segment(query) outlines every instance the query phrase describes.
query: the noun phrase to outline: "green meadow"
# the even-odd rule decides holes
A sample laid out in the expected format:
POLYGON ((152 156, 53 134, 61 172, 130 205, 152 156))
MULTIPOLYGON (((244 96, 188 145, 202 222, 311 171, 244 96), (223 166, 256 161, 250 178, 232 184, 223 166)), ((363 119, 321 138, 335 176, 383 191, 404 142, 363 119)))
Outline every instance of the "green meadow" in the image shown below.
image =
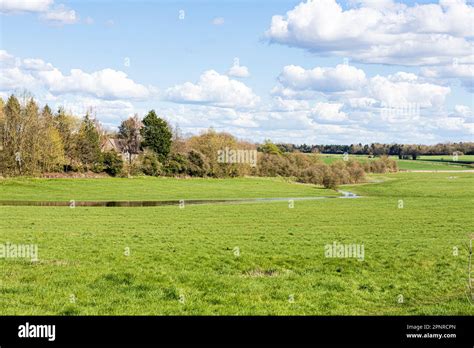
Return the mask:
MULTIPOLYGON (((457 160, 454 160, 453 156, 443 155, 445 156, 421 156, 416 160, 402 160, 397 157, 399 156, 390 156, 390 158, 396 160, 400 170, 425 170, 429 171, 454 170, 470 170, 474 169, 473 162, 474 164, 474 155, 468 155, 458 156, 457 160)), ((320 154, 319 156, 325 164, 329 164, 342 159, 344 155, 332 154, 320 154)), ((355 159, 363 163, 369 161, 377 159, 375 158, 370 158, 366 155, 349 155, 348 159, 355 159)))
POLYGON ((122 178, 74 179, 18 179, 0 180, 0 200, 34 200, 51 201, 90 200, 100 201, 151 200, 215 199, 256 198, 291 197, 324 196, 337 195, 334 191, 310 185, 300 184, 289 184, 289 181, 282 178, 251 178, 217 179, 196 178, 190 179, 177 179, 165 177, 136 177, 130 179, 122 178))
MULTIPOLYGON (((368 183, 341 187, 346 190, 360 194, 362 198, 295 201, 293 206, 285 201, 229 205, 215 204, 136 208, 66 207, 22 207, 0 206, 0 243, 38 244, 38 260, 0 258, 0 313, 7 315, 393 315, 474 315, 474 307, 468 289, 468 241, 474 230, 474 173, 395 173, 369 176, 368 183), (328 257, 326 247, 335 243, 363 245, 363 258, 328 257)), ((294 197, 327 196, 339 193, 310 185, 297 184, 280 179, 247 178, 218 180, 206 179, 139 178, 135 179, 0 179, 0 200, 141 200, 294 197)))

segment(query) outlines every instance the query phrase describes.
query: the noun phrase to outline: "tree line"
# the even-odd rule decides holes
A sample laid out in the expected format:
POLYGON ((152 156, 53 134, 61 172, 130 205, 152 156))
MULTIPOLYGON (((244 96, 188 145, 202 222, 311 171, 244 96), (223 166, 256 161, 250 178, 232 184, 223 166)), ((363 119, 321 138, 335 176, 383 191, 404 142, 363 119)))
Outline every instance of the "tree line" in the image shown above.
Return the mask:
POLYGON ((364 163, 352 160, 335 162, 330 165, 323 163, 316 154, 304 154, 293 148, 289 151, 285 148, 267 141, 260 145, 239 140, 230 134, 209 129, 201 134, 189 137, 182 137, 178 128, 173 128, 165 119, 158 116, 154 110, 149 111, 142 120, 137 114, 122 121, 116 132, 107 132, 90 111, 81 118, 68 113, 63 107, 54 112, 47 104, 41 108, 32 97, 11 95, 5 103, 0 97, 0 176, 37 176, 58 173, 62 175, 73 173, 105 173, 112 176, 134 176, 138 175, 161 176, 191 176, 220 178, 246 176, 276 176, 289 177, 301 182, 317 184, 333 188, 340 184, 361 182, 367 172, 384 172, 397 170, 396 162, 386 157, 364 163), (224 149, 256 153, 256 163, 235 162, 222 163, 218 155, 224 149))
POLYGON ((290 144, 276 144, 284 152, 320 153, 335 154, 343 154, 343 153, 374 156, 397 156, 401 159, 412 159, 416 160, 420 155, 447 155, 451 156, 455 153, 459 155, 474 155, 474 142, 461 142, 457 143, 441 143, 434 145, 408 144, 393 144, 373 143, 369 144, 333 145, 310 145, 304 144, 300 145, 290 144))

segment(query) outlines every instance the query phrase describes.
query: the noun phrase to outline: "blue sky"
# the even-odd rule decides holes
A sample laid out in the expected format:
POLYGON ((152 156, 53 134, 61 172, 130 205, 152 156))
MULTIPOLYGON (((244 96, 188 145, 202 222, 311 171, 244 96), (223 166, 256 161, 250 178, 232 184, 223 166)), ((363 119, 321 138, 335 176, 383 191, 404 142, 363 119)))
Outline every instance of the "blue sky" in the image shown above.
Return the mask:
POLYGON ((268 138, 278 141, 319 143, 392 142, 433 143, 443 141, 473 141, 473 31, 474 11, 471 3, 461 0, 423 1, 395 3, 389 0, 246 1, 56 1, 50 0, 22 1, 1 0, 0 83, 1 97, 27 88, 42 104, 47 103, 55 108, 61 105, 80 115, 90 108, 107 127, 114 128, 125 118, 135 113, 142 116, 152 108, 186 133, 197 133, 209 127, 228 131, 242 138, 259 141, 268 138))

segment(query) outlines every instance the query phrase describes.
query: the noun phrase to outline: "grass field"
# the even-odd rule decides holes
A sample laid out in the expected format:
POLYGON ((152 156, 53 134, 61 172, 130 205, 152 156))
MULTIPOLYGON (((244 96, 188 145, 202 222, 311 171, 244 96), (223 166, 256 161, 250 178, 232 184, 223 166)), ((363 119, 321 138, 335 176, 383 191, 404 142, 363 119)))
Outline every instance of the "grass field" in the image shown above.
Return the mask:
POLYGON ((451 162, 470 163, 474 163, 474 155, 458 155, 456 161, 453 156, 449 155, 430 155, 428 156, 420 156, 420 160, 431 161, 440 161, 451 162))
POLYGON ((105 201, 110 200, 165 200, 248 198, 285 197, 298 197, 338 195, 334 191, 309 185, 297 184, 290 185, 284 179, 266 178, 207 179, 199 178, 178 180, 164 177, 157 178, 147 177, 138 177, 131 179, 110 178, 90 179, 22 179, 0 180, 0 200, 35 200, 54 201, 87 200, 105 201))
MULTIPOLYGON (((94 315, 131 314, 168 315, 268 315, 389 315, 423 315, 474 314, 474 308, 467 296, 468 235, 474 232, 474 175, 470 173, 399 173, 370 176, 372 183, 343 187, 365 197, 356 199, 331 199, 315 201, 296 201, 293 209, 285 202, 232 205, 174 206, 139 208, 0 207, 0 243, 38 244, 39 262, 23 259, 0 259, 0 313, 7 315, 33 314, 94 315), (364 260, 325 257, 325 245, 334 243, 355 243, 364 245, 364 260)), ((184 180, 149 178, 145 179, 49 180, 0 180, 0 199, 64 200, 155 199, 274 197, 327 195, 327 190, 273 179, 184 180)))
MULTIPOLYGON (((452 156, 446 156, 420 156, 420 158, 416 160, 401 160, 396 156, 389 156, 396 161, 400 170, 463 170, 474 169, 471 163, 474 163, 474 156, 472 155, 459 156, 457 161, 454 161, 452 156)), ((330 154, 320 154, 319 156, 325 163, 329 164, 342 159, 344 155, 330 154)), ((361 162, 366 162, 377 158, 369 158, 365 155, 349 155, 348 159, 355 159, 361 162)))

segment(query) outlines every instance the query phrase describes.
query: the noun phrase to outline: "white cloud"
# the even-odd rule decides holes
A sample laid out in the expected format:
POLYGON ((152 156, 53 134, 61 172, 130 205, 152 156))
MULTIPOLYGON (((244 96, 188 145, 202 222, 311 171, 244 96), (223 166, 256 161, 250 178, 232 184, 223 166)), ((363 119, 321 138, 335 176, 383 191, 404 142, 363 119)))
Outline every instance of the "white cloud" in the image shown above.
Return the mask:
POLYGON ((46 21, 56 24, 72 24, 77 23, 79 19, 77 16, 75 11, 67 8, 63 4, 49 10, 41 15, 40 18, 46 21))
POLYGON ((222 17, 217 17, 212 20, 212 24, 215 25, 219 26, 224 24, 225 23, 225 19, 222 17))
POLYGON ((338 105, 342 103, 319 102, 312 105, 304 106, 305 102, 293 110, 276 111, 276 107, 269 111, 266 106, 244 111, 217 108, 204 105, 179 105, 159 110, 169 118, 172 123, 178 123, 183 132, 195 134, 211 126, 220 131, 226 131, 241 138, 249 138, 253 141, 263 140, 269 138, 275 141, 298 143, 339 143, 396 142, 419 143, 422 138, 424 143, 434 143, 446 141, 468 141, 472 139, 473 123, 458 116, 449 116, 445 113, 434 115, 428 114, 417 117, 394 117, 390 120, 381 116, 377 109, 373 112, 364 112, 356 117, 353 111, 341 111, 347 107, 338 105))
POLYGON ((252 90, 240 81, 232 80, 228 76, 220 74, 213 70, 208 70, 203 73, 196 84, 189 82, 169 88, 166 90, 166 97, 168 100, 180 103, 191 103, 212 105, 222 107, 246 108, 253 107, 259 102, 259 97, 254 94, 252 90))
POLYGON ((416 104, 422 107, 434 107, 441 106, 444 102, 446 97, 451 91, 450 87, 441 86, 434 84, 422 82, 418 81, 417 75, 409 74, 399 72, 399 73, 385 77, 378 75, 370 79, 366 92, 367 96, 379 100, 384 106, 401 106, 409 104, 416 104))
POLYGON ((274 111, 295 111, 308 110, 309 108, 309 101, 305 100, 285 99, 279 96, 276 96, 272 101, 271 110, 274 111))
POLYGON ((325 103, 321 102, 316 104, 316 106, 312 109, 311 114, 313 117, 320 121, 327 122, 331 123, 345 121, 348 119, 347 115, 341 111, 343 104, 337 103, 325 103))
POLYGON ((248 68, 245 66, 239 66, 233 65, 229 70, 227 74, 230 76, 234 77, 243 78, 250 76, 250 74, 248 68))
POLYGON ((2 90, 26 89, 33 90, 40 87, 55 95, 70 94, 87 95, 109 100, 118 99, 145 99, 155 92, 153 87, 146 87, 135 82, 127 76, 125 72, 109 69, 105 69, 90 73, 85 72, 79 69, 71 69, 70 74, 66 75, 56 68, 51 63, 47 63, 40 59, 29 58, 25 59, 16 59, 5 51, 0 51, 0 60, 2 63, 0 66, 0 86, 2 90), (9 63, 3 64, 4 61, 9 63), (11 63, 15 60, 15 64, 11 63))
POLYGON ((21 64, 22 68, 26 70, 45 71, 53 70, 54 68, 51 63, 47 63, 40 59, 31 58, 27 58, 23 60, 21 64))
POLYGON ((103 100, 95 98, 85 97, 77 97, 72 100, 72 102, 67 103, 66 106, 70 105, 73 112, 79 115, 83 115, 90 110, 95 114, 100 116, 102 121, 114 122, 117 124, 122 120, 134 114, 135 109, 133 105, 130 101, 118 100, 103 100))
POLYGON ((17 67, 11 67, 4 69, 0 69, 0 90, 13 92, 14 90, 21 89, 29 89, 34 88, 39 85, 39 81, 30 74, 24 71, 17 67))
POLYGON ((260 124, 254 119, 253 115, 249 114, 242 113, 236 118, 229 122, 230 125, 238 127, 247 128, 257 128, 260 124))
POLYGON ((91 95, 103 99, 146 99, 150 94, 149 90, 144 86, 135 82, 129 78, 125 72, 115 70, 107 68, 102 70, 91 73, 86 73, 79 69, 71 69, 70 74, 65 75, 57 69, 42 71, 38 73, 39 77, 45 84, 50 92, 54 94, 77 93, 91 95))
POLYGON ((0 65, 0 67, 5 67, 6 64, 10 64, 14 63, 14 56, 13 56, 6 51, 4 50, 0 50, 0 63, 3 65, 0 65))
POLYGON ((447 131, 452 131, 469 134, 474 135, 474 124, 467 122, 464 118, 460 117, 442 117, 434 120, 434 125, 438 128, 447 131))
POLYGON ((377 105, 379 106, 416 104, 422 107, 436 107, 442 105, 446 97, 452 90, 448 87, 421 81, 417 75, 412 73, 400 72, 386 76, 377 75, 371 78, 367 78, 363 70, 347 65, 339 65, 334 68, 326 67, 318 67, 307 70, 300 66, 285 66, 278 79, 279 84, 272 89, 272 94, 287 99, 313 99, 323 95, 334 99, 341 100, 355 107, 365 108, 377 105))
MULTIPOLYGON (((211 126, 220 131, 227 131, 237 136, 255 141, 270 138, 275 141, 318 143, 391 142, 425 142, 434 143, 444 141, 470 141, 473 133, 472 106, 459 104, 447 112, 444 100, 451 89, 433 83, 425 77, 409 72, 400 72, 385 76, 367 76, 365 72, 352 66, 332 67, 300 68, 282 73, 279 86, 290 94, 274 96, 270 101, 261 102, 251 89, 243 83, 211 70, 204 72, 196 83, 189 82, 167 89, 162 97, 177 103, 161 103, 148 97, 155 95, 153 87, 140 85, 123 72, 110 69, 88 72, 77 68, 65 73, 44 60, 32 58, 24 59, 16 58, 7 52, 0 50, 0 87, 10 93, 17 89, 29 88, 43 105, 46 101, 51 107, 62 105, 79 115, 83 115, 90 107, 107 127, 117 126, 121 120, 136 112, 143 116, 150 108, 155 108, 174 124, 179 124, 184 133, 196 133, 211 126), (398 110, 385 114, 381 112, 386 105, 397 107, 406 103, 418 103, 422 105, 419 114, 397 114, 398 110), (291 97, 291 92, 299 98, 306 93, 312 94, 312 98, 298 99, 291 97)), ((9 95, 0 91, 1 96, 9 95)))
POLYGON ((53 4, 54 0, 22 0, 0 0, 0 12, 43 12, 47 10, 49 6, 53 4))
POLYGON ((47 22, 58 25, 78 23, 79 19, 75 11, 67 8, 65 5, 61 4, 54 6, 54 0, 0 0, 0 12, 7 13, 21 13, 28 12, 39 13, 39 18, 47 22))
POLYGON ((232 67, 229 69, 227 73, 229 76, 241 78, 249 77, 250 75, 248 68, 245 66, 241 66, 240 63, 239 58, 234 58, 234 62, 232 67))
POLYGON ((306 70, 299 66, 291 65, 283 67, 283 72, 279 75, 278 80, 284 87, 299 91, 304 90, 310 90, 324 92, 334 92, 360 89, 367 83, 364 71, 348 65, 341 64, 333 68, 327 68, 317 67, 310 70, 306 70))
POLYGON ((377 100, 373 98, 367 97, 358 97, 354 98, 349 98, 348 100, 348 104, 351 108, 358 109, 365 109, 370 108, 378 104, 377 100))
POLYGON ((462 86, 466 88, 469 92, 474 92, 474 64, 461 64, 457 63, 452 65, 429 67, 425 67, 421 69, 421 75, 425 77, 437 80, 442 79, 457 79, 461 82, 462 86))
POLYGON ((400 64, 404 65, 449 64, 453 57, 473 59, 473 42, 467 39, 473 36, 472 24, 474 20, 474 8, 462 0, 443 0, 438 4, 432 4, 408 6, 403 4, 396 4, 391 1, 357 1, 358 6, 344 10, 335 0, 310 0, 301 3, 284 15, 276 15, 272 17, 271 25, 265 35, 272 42, 303 48, 316 53, 349 56, 358 61, 369 63, 400 64))
POLYGON ((458 105, 455 105, 454 110, 457 115, 465 118, 469 118, 473 117, 473 113, 471 108, 469 106, 463 105, 458 105))

